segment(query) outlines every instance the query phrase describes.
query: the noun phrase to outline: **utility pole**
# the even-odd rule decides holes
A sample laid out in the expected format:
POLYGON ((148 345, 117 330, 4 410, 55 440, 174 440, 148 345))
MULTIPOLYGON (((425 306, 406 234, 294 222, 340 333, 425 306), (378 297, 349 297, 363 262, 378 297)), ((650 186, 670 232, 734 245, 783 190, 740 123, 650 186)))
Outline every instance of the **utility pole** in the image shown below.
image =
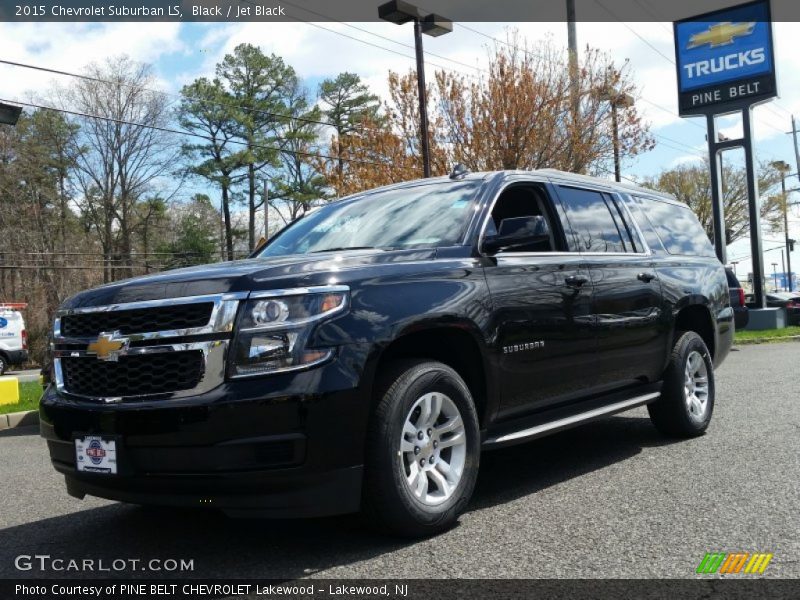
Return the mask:
POLYGON ((791 245, 788 222, 788 200, 786 188, 786 174, 790 172, 791 168, 789 164, 783 161, 775 161, 770 164, 781 174, 781 187, 782 193, 781 198, 783 210, 785 237, 785 244, 786 266, 784 272, 788 272, 788 291, 792 291, 791 270, 791 262, 790 249, 791 245))
POLYGON ((577 42, 576 21, 575 0, 566 0, 567 19, 568 31, 568 38, 570 73, 573 85, 576 84, 577 76, 577 42))
POLYGON ((796 162, 796 167, 798 179, 800 180, 800 148, 798 145, 797 129, 794 114, 791 118, 792 124, 792 133, 793 137, 794 147, 796 162))

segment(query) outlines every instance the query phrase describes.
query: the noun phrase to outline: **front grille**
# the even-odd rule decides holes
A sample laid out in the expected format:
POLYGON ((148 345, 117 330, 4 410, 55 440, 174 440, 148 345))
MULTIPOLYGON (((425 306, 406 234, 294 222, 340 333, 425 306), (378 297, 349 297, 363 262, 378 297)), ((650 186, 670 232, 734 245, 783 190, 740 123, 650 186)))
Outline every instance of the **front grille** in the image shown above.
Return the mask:
POLYGON ((118 397, 165 394, 194 388, 202 381, 204 374, 204 360, 203 351, 193 350, 126 356, 120 357, 118 362, 101 361, 93 357, 65 357, 61 359, 64 387, 66 392, 87 397, 118 397))
POLYGON ((101 333, 119 331, 122 335, 173 330, 180 330, 208 326, 214 305, 210 302, 203 302, 160 307, 66 315, 61 318, 61 335, 67 337, 95 337, 101 333))

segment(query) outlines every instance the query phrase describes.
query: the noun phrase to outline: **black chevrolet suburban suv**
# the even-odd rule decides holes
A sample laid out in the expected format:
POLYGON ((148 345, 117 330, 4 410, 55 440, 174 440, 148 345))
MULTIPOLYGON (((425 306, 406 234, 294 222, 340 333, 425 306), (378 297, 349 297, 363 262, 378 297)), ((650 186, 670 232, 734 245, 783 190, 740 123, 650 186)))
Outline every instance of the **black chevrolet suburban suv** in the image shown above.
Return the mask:
POLYGON ((432 534, 452 524, 467 507, 476 479, 482 451, 522 442, 645 404, 655 427, 668 436, 688 437, 702 434, 709 425, 715 401, 714 370, 728 355, 734 330, 725 271, 695 215, 685 205, 654 191, 556 171, 468 173, 458 169, 453 175, 383 187, 330 203, 287 226, 249 259, 144 276, 79 293, 63 303, 54 319, 52 381, 40 401, 40 424, 55 468, 65 476, 68 494, 82 499, 87 494, 131 503, 218 508, 233 516, 314 516, 362 511, 385 530, 411 536, 432 534))

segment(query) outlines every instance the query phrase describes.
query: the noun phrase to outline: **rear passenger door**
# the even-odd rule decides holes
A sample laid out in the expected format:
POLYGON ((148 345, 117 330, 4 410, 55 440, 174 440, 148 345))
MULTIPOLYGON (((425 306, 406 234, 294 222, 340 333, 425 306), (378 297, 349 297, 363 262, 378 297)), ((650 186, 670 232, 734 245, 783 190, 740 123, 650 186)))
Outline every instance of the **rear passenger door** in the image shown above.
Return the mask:
POLYGON ((555 187, 566 212, 569 230, 567 236, 573 250, 580 254, 588 268, 593 285, 592 307, 597 344, 598 385, 608 390, 640 382, 658 380, 663 369, 670 319, 664 314, 661 287, 654 261, 635 222, 616 194, 604 189, 562 184, 555 187))

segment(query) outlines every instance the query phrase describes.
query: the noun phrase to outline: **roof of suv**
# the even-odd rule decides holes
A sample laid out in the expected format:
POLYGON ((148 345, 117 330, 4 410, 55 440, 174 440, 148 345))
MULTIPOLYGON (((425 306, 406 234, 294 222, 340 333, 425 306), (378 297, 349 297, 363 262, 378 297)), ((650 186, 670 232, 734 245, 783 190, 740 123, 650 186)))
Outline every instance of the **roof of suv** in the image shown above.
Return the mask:
POLYGON ((585 175, 572 173, 555 169, 540 169, 536 170, 506 170, 471 172, 467 172, 459 178, 454 180, 447 176, 440 176, 427 179, 419 179, 396 183, 353 194, 354 197, 380 190, 399 188, 409 185, 419 185, 423 183, 487 179, 493 176, 504 174, 535 175, 571 180, 577 183, 583 183, 603 186, 624 193, 634 193, 648 196, 663 201, 685 207, 688 205, 668 194, 655 190, 628 183, 621 183, 601 178, 585 175))

